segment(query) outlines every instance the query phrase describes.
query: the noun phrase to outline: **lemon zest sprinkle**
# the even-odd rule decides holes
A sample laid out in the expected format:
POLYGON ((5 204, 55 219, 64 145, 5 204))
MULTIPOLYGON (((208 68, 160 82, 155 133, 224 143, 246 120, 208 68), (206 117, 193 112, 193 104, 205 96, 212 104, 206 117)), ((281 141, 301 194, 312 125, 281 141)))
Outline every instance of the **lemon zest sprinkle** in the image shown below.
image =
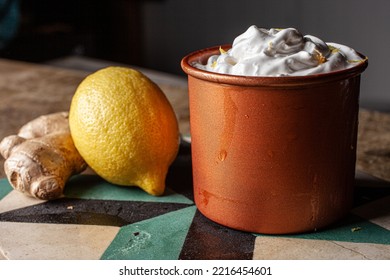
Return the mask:
POLYGON ((220 45, 219 50, 221 54, 225 54, 227 52, 223 49, 222 48, 220 45))
POLYGON ((331 52, 332 53, 336 53, 340 51, 340 49, 330 45, 328 45, 329 49, 331 52))
POLYGON ((351 63, 361 63, 367 61, 368 59, 366 56, 364 59, 358 60, 349 60, 346 62, 351 63))
POLYGON ((326 57, 324 56, 323 55, 321 52, 315 49, 314 52, 315 50, 315 56, 319 63, 320 64, 321 64, 327 61, 326 57))

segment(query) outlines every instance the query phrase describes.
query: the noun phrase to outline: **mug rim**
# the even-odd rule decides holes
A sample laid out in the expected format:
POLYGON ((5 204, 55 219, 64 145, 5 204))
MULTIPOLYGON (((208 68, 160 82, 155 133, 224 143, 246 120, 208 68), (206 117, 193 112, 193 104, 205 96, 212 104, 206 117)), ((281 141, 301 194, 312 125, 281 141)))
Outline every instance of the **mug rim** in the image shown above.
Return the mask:
POLYGON ((204 64, 211 55, 220 54, 220 48, 225 49, 231 48, 231 44, 224 44, 226 45, 215 46, 195 51, 188 54, 181 61, 181 69, 188 75, 202 80, 225 84, 245 86, 271 86, 276 87, 297 86, 301 86, 331 82, 339 80, 344 80, 361 74, 368 67, 368 58, 364 55, 358 52, 362 59, 362 62, 352 67, 335 71, 308 75, 294 76, 248 76, 227 74, 223 74, 200 69, 192 65, 196 62, 204 64))

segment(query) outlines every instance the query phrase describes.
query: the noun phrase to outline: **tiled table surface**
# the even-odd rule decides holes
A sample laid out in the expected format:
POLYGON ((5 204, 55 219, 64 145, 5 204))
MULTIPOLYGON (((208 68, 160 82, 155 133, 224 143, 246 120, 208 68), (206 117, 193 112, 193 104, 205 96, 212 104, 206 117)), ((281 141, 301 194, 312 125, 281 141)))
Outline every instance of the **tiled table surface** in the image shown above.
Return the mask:
MULTIPOLYGON (((0 178, 0 259, 390 259, 390 114, 362 110, 360 117, 355 206, 347 218, 324 230, 307 234, 275 236, 247 233, 229 229, 210 221, 197 211, 193 201, 192 188, 190 145, 183 141, 178 157, 170 169, 167 180, 167 193, 161 197, 153 197, 136 188, 125 188, 108 184, 95 175, 81 175, 73 177, 66 187, 65 198, 47 202, 27 197, 13 190, 5 179, 1 161, 0 178)), ((44 114, 68 109, 73 92, 80 81, 87 75, 89 71, 78 71, 0 60, 0 90, 3 101, 0 105, 0 138, 15 133, 20 126, 35 117, 44 114)), ((172 103, 179 118, 181 132, 188 135, 188 105, 185 81, 171 76, 151 71, 146 73, 160 85, 172 103)), ((92 67, 101 67, 93 61, 83 61, 82 66, 92 62, 92 67)))

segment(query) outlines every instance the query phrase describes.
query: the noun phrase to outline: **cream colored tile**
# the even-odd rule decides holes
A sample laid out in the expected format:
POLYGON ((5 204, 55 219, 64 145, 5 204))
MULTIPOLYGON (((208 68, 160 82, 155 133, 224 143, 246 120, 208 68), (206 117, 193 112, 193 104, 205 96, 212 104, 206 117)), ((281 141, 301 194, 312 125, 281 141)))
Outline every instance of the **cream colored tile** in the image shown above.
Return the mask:
POLYGON ((390 254, 390 245, 372 244, 362 243, 340 242, 321 240, 313 240, 293 238, 273 237, 265 237, 261 236, 256 238, 253 259, 266 259, 275 260, 279 259, 290 260, 320 260, 325 259, 329 260, 358 259, 362 260, 367 259, 383 259, 390 254))
POLYGON ((365 259, 376 260, 390 260, 390 245, 378 244, 366 243, 362 243, 344 242, 334 241, 334 243, 348 250, 361 254, 365 259))
POLYGON ((0 251, 0 260, 6 260, 7 259, 3 254, 1 250, 0 251))
POLYGON ((7 259, 39 259, 50 260, 48 259, 63 260, 69 259, 78 260, 86 259, 90 260, 99 259, 119 231, 119 227, 87 225, 48 224, 19 223, 5 222, 0 222, 0 249, 7 259))
POLYGON ((40 200, 23 194, 17 191, 12 191, 6 195, 1 201, 0 206, 0 213, 1 213, 21 208, 38 204, 46 202, 44 200, 40 200))
POLYGON ((388 196, 383 198, 361 206, 357 208, 353 209, 352 213, 353 213, 374 223, 390 231, 390 196, 388 196))

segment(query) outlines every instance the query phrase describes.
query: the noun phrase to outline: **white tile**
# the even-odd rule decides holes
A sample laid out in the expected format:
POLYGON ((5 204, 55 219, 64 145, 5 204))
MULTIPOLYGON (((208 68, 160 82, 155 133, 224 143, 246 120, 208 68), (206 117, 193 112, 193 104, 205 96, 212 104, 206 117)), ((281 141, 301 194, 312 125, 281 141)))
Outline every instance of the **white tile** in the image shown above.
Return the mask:
POLYGON ((27 196, 18 191, 13 190, 9 193, 1 200, 0 207, 0 213, 1 213, 21 208, 38 204, 46 202, 45 200, 42 200, 27 196))
POLYGON ((29 260, 36 259, 50 260, 48 259, 61 260, 84 260, 82 259, 92 260, 99 259, 119 231, 120 227, 87 225, 57 224, 45 224, 23 223, 0 222, 0 250, 7 259, 25 259, 29 260))
POLYGON ((346 259, 351 260, 355 259, 359 260, 374 259, 388 259, 390 256, 390 245, 359 243, 319 240, 315 240, 294 238, 274 237, 266 237, 262 236, 256 238, 253 259, 286 260, 342 260, 346 259))
POLYGON ((3 254, 0 248, 0 260, 6 260, 7 259, 3 254))
POLYGON ((366 243, 362 243, 344 242, 334 241, 334 243, 339 245, 352 252, 355 252, 362 255, 365 259, 376 260, 390 260, 390 245, 378 244, 366 243))

